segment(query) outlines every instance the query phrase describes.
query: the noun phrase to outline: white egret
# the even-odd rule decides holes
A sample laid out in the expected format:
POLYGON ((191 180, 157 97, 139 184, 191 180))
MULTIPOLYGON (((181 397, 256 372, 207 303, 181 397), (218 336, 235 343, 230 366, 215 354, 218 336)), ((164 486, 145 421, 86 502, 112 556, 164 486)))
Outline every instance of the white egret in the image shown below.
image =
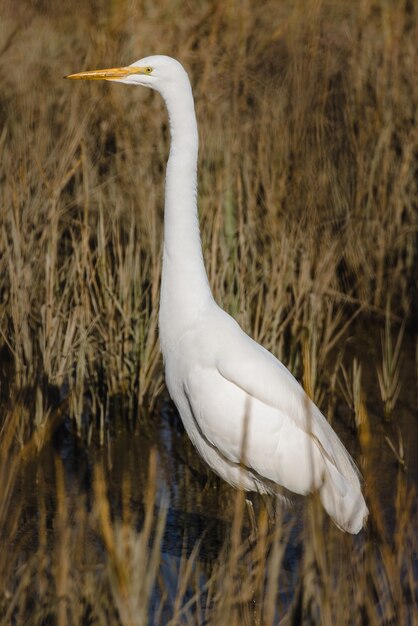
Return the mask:
POLYGON ((164 243, 159 328, 167 386, 190 438, 202 457, 214 471, 230 484, 246 490, 279 495, 280 486, 303 496, 317 489, 324 507, 339 528, 357 534, 364 524, 368 511, 361 491, 359 475, 352 459, 330 425, 293 376, 279 360, 242 331, 238 323, 216 304, 209 286, 202 255, 197 206, 197 173, 198 135, 192 91, 187 73, 179 62, 167 56, 149 56, 126 67, 81 72, 67 77, 74 79, 101 79, 148 87, 159 92, 165 101, 170 121, 171 144, 166 173, 164 243))

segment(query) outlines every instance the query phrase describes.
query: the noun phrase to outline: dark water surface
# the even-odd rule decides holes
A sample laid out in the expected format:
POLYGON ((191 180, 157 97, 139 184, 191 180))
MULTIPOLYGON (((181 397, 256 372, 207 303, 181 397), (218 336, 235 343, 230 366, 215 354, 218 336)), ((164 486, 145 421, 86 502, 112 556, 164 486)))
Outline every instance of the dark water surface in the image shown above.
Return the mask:
MULTIPOLYGON (((19 547, 27 556, 38 547, 39 498, 41 493, 46 505, 47 526, 52 537, 57 503, 55 472, 56 456, 62 463, 70 517, 75 525, 80 504, 91 510, 94 468, 98 463, 105 468, 109 500, 114 518, 123 517, 123 483, 129 483, 129 507, 134 512, 139 533, 144 520, 144 495, 146 491, 150 453, 153 448, 157 451, 158 466, 156 504, 166 509, 166 522, 162 545, 162 573, 165 591, 175 599, 182 558, 190 556, 196 544, 200 544, 197 558, 203 588, 213 565, 219 557, 232 524, 235 492, 214 475, 200 460, 189 441, 178 415, 168 397, 161 399, 154 414, 138 418, 133 424, 117 416, 112 417, 112 424, 103 446, 93 442, 87 448, 75 434, 73 423, 68 417, 64 419, 48 445, 37 458, 29 463, 19 486, 24 504, 20 514, 19 547)), ((405 472, 409 484, 418 485, 418 432, 416 375, 414 366, 415 348, 413 344, 405 347, 402 371, 403 377, 402 390, 390 423, 383 422, 375 365, 380 347, 365 333, 361 341, 362 363, 370 363, 370 369, 363 365, 366 400, 372 428, 372 435, 370 456, 372 463, 368 486, 378 495, 388 529, 394 524, 394 495, 398 472, 405 472), (386 438, 398 449, 401 440, 404 450, 404 467, 399 463, 386 438)), ((286 605, 291 599, 296 587, 301 548, 298 538, 303 504, 298 503, 284 514, 294 520, 294 533, 290 538, 284 560, 284 568, 288 575, 288 587, 282 589, 282 604, 286 605)), ((336 409, 333 425, 351 453, 356 454, 356 440, 351 417, 342 402, 336 409)), ((157 589, 152 599, 151 613, 158 608, 161 599, 157 589)), ((252 495, 255 513, 264 505, 259 496, 252 495)))

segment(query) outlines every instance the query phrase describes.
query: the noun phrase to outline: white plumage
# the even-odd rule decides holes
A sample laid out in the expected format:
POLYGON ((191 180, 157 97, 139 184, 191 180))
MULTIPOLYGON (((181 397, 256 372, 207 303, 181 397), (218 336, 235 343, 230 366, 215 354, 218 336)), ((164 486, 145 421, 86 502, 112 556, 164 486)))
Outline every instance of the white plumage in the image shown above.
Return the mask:
POLYGON ((166 103, 170 120, 171 144, 166 177, 164 251, 159 322, 162 352, 164 357, 167 387, 178 409, 189 437, 207 464, 228 483, 247 490, 278 494, 281 487, 302 495, 318 489, 324 508, 340 528, 357 534, 364 524, 368 511, 361 491, 359 474, 350 456, 328 422, 284 365, 242 331, 238 324, 215 303, 209 286, 203 261, 197 211, 197 167, 198 137, 193 98, 188 76, 179 62, 167 56, 152 56, 139 60, 130 66, 75 74, 70 78, 103 79, 150 87, 160 92, 166 103))

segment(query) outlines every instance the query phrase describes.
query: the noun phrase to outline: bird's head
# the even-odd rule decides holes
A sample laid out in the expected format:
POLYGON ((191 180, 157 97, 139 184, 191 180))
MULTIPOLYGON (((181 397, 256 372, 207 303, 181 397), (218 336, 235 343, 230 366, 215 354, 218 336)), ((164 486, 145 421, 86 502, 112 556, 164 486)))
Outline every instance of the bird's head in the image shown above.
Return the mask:
POLYGON ((188 77, 182 65, 176 60, 170 57, 162 55, 155 55, 140 59, 128 66, 98 70, 91 70, 69 75, 64 78, 77 80, 81 79, 88 80, 104 80, 148 87, 164 94, 168 89, 178 87, 185 81, 188 83, 188 77))

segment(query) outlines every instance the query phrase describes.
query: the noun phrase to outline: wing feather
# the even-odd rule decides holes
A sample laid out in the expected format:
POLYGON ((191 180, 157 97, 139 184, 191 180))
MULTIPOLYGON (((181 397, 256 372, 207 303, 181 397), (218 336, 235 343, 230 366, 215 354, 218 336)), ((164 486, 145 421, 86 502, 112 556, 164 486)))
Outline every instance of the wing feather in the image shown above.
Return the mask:
POLYGON ((236 322, 220 309, 211 312, 210 318, 205 320, 205 333, 197 332, 188 336, 183 382, 191 417, 200 435, 215 453, 207 462, 226 480, 247 489, 257 488, 258 483, 267 491, 274 493, 274 485, 280 485, 296 493, 305 494, 318 487, 323 506, 339 527, 354 533, 359 532, 368 513, 361 491, 358 470, 342 443, 325 418, 284 365, 270 353, 244 333, 236 322), (244 467, 247 473, 247 485, 240 483, 235 468, 244 467), (235 473, 231 475, 233 465, 235 473))
POLYGON ((286 367, 269 352, 244 333, 232 318, 235 332, 229 332, 227 340, 217 354, 216 367, 223 377, 239 387, 248 395, 276 409, 293 421, 298 428, 313 437, 323 454, 345 477, 353 486, 358 484, 358 471, 351 457, 326 419, 286 367))

